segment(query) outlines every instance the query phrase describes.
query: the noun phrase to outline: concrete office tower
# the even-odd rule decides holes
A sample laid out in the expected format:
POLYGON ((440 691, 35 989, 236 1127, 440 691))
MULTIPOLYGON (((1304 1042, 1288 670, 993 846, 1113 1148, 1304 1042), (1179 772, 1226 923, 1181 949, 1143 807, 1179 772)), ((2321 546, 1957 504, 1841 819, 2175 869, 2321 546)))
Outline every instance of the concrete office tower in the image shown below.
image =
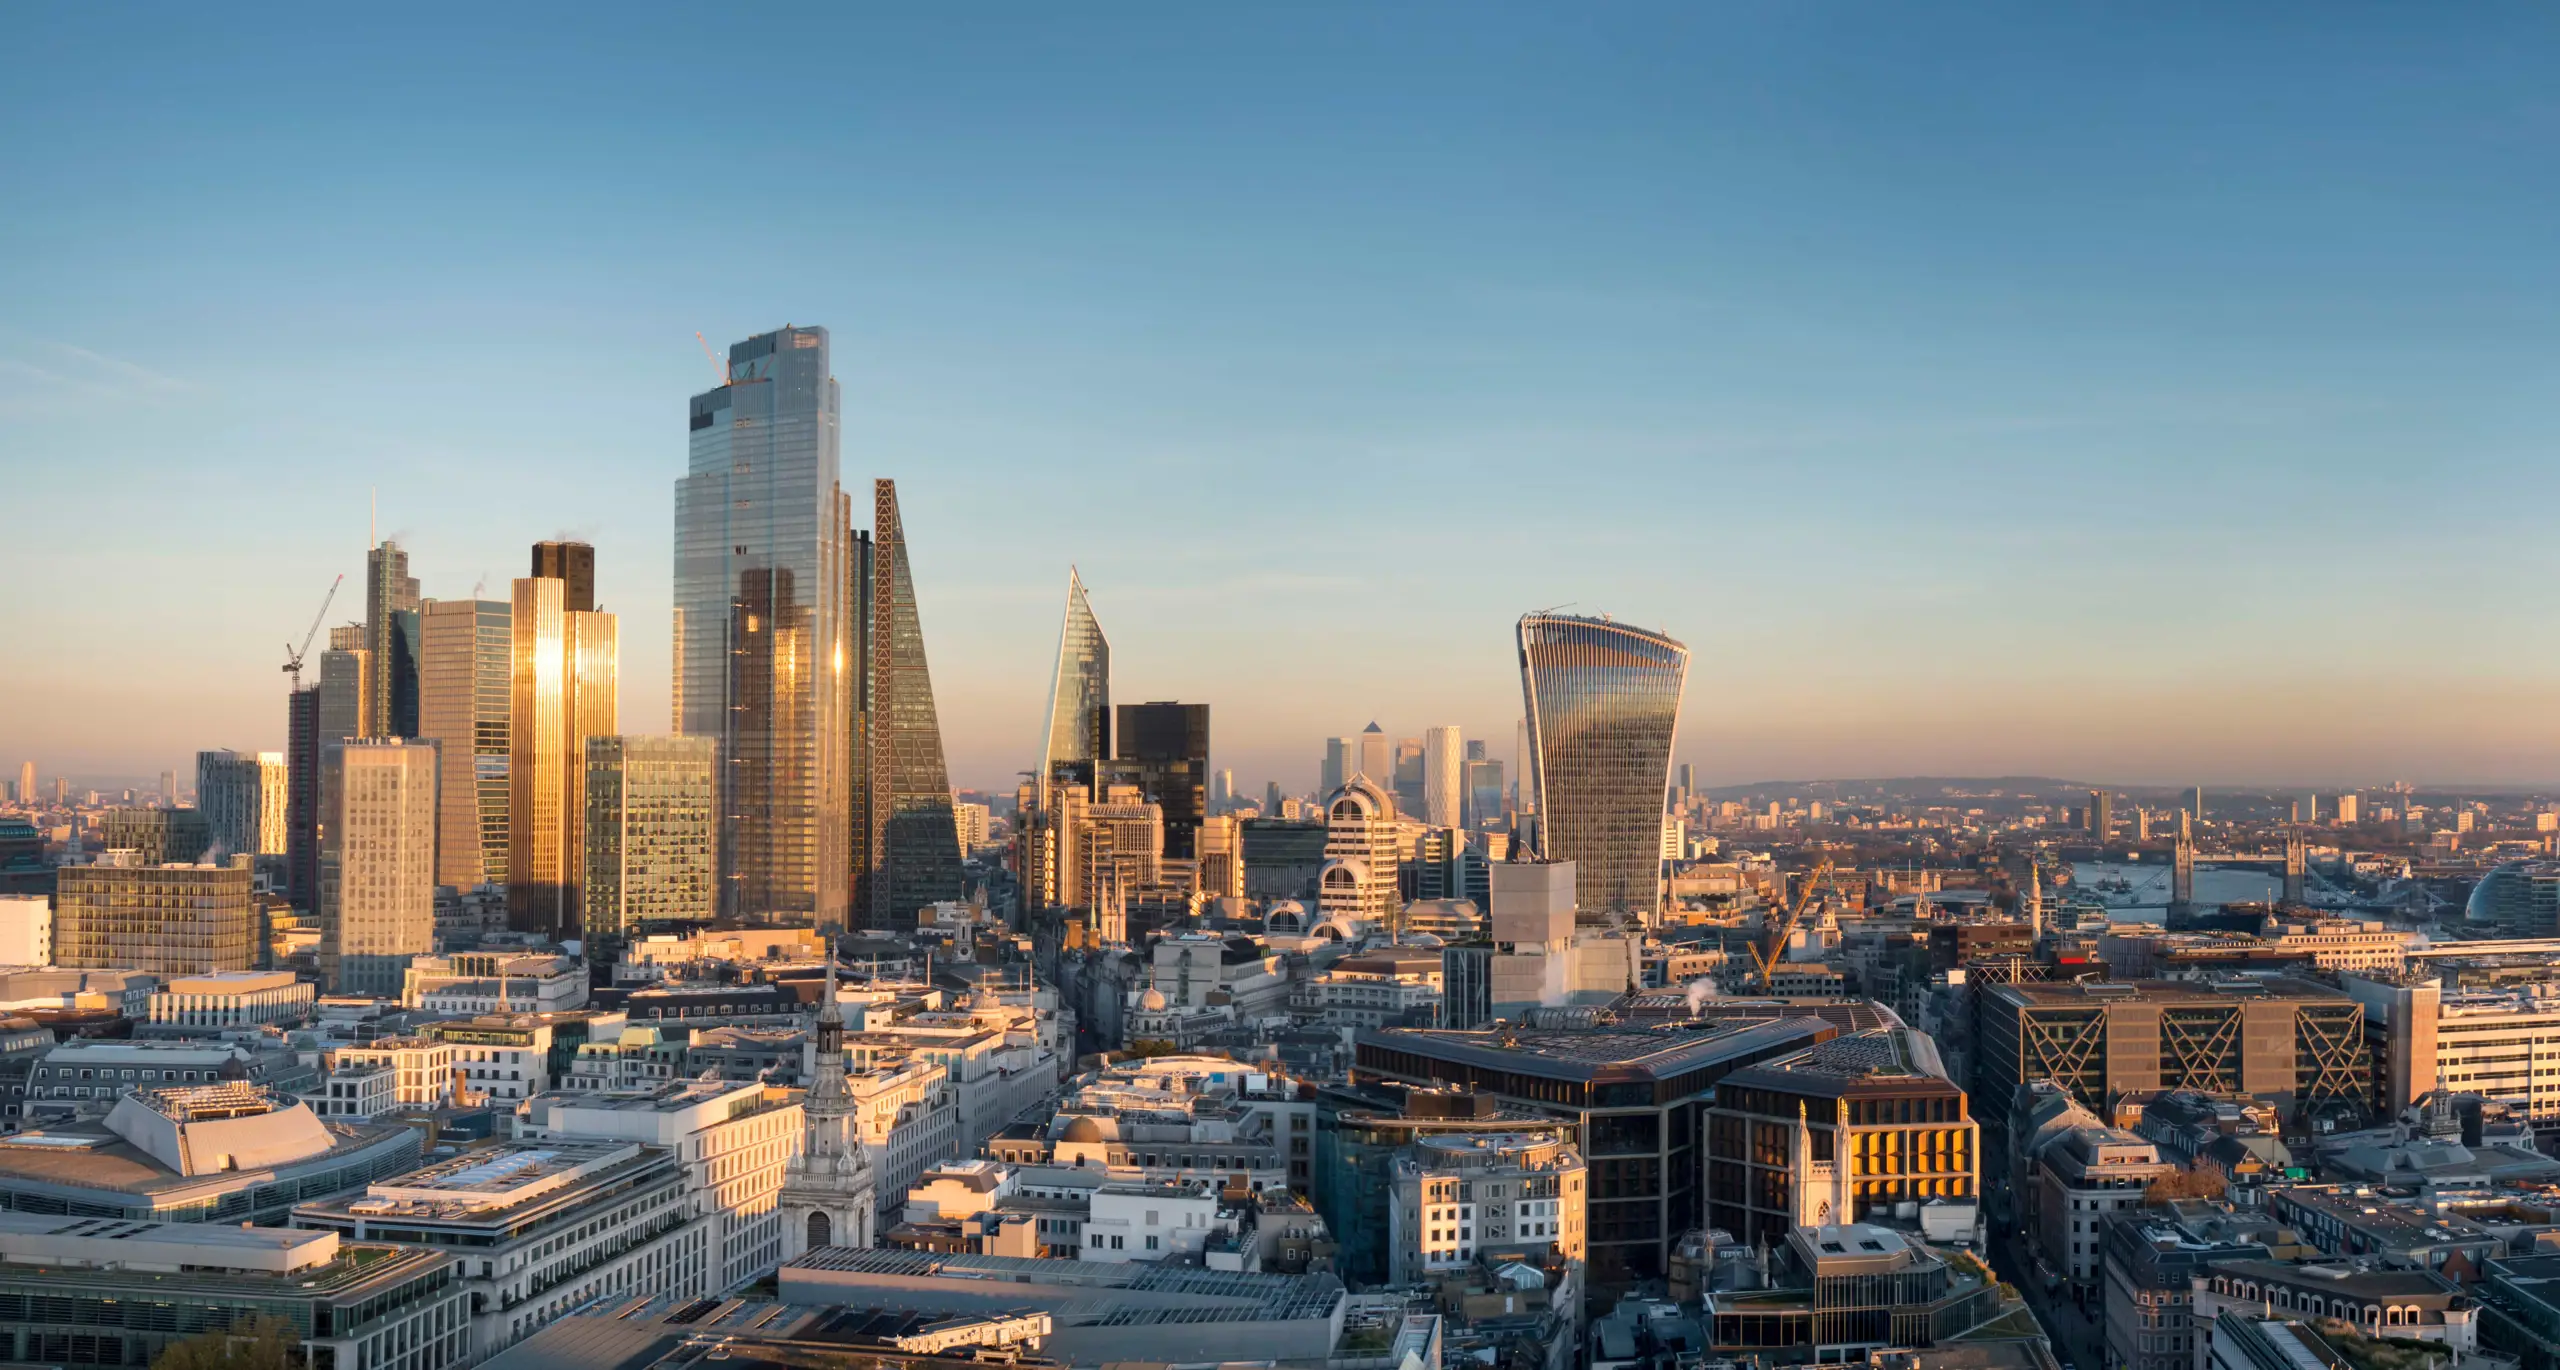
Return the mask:
POLYGON ((875 480, 871 622, 870 719, 865 749, 871 842, 870 925, 879 928, 911 928, 919 911, 932 903, 961 899, 962 889, 956 826, 920 618, 893 480, 875 480))
POLYGON ((2360 821, 2360 796, 2353 793, 2341 793, 2335 801, 2335 823, 2340 826, 2356 826, 2360 821))
POLYGON ((2204 791, 2200 785, 2193 788, 2190 801, 2190 815, 2196 821, 2200 822, 2204 816, 2204 791))
POLYGON ((2319 820, 2319 801, 2316 793, 2305 793, 2296 802, 2294 808, 2294 822, 2306 824, 2316 824, 2319 820))
POLYGON ((1379 724, 1373 720, 1358 738, 1358 755, 1354 774, 1367 777, 1383 789, 1392 789, 1394 774, 1392 745, 1379 724))
POLYGON ((1212 772, 1211 782, 1210 803, 1212 812, 1224 812, 1235 803, 1235 785, 1234 774, 1231 768, 1220 768, 1212 772))
POLYGON ((401 992, 410 960, 434 952, 436 749, 432 744, 391 740, 357 740, 326 743, 321 770, 319 884, 320 959, 324 986, 331 993, 394 996, 401 992))
POLYGON ((30 759, 22 763, 19 773, 16 795, 17 802, 31 806, 37 802, 36 782, 37 778, 35 763, 30 759))
POLYGON ((1455 726, 1438 726, 1427 730, 1424 739, 1424 818, 1431 826, 1453 828, 1462 826, 1465 820, 1464 747, 1460 729, 1455 726))
POLYGON ((160 775, 157 793, 164 803, 175 807, 179 798, 176 787, 174 771, 162 771, 160 775))
POLYGON ((319 688, 319 726, 323 740, 329 742, 374 735, 373 690, 375 684, 372 653, 363 646, 365 628, 359 623, 330 628, 328 649, 321 655, 319 688))
POLYGON ((1209 705, 1161 701, 1116 707, 1115 756, 1100 767, 1100 784, 1134 786, 1147 801, 1158 805, 1163 815, 1165 857, 1177 860, 1196 860, 1196 833, 1206 814, 1206 776, 1210 745, 1209 705))
POLYGON ((2092 789, 2089 793, 2089 800, 2087 811, 2088 831, 2102 843, 2112 831, 2111 797, 2104 791, 2092 789))
POLYGON ((1329 795, 1359 772, 1359 740, 1355 737, 1327 738, 1319 778, 1319 793, 1329 795))
POLYGON ((1062 768, 1081 768, 1085 783, 1090 784, 1094 764, 1112 755, 1109 645, 1093 614, 1076 568, 1071 568, 1044 743, 1045 776, 1055 778, 1062 768))
POLYGON ((642 923, 707 922, 717 914, 716 739, 705 737, 602 736, 585 739, 586 818, 584 828, 583 931, 588 938, 622 939, 642 923))
POLYGON ((363 736, 414 736, 418 722, 418 669, 420 588, 418 580, 408 574, 408 557, 396 542, 386 540, 369 550, 367 560, 367 598, 363 648, 368 652, 372 668, 366 718, 368 730, 363 736))
POLYGON ((1572 943, 1575 931, 1577 871, 1573 862, 1506 862, 1493 865, 1489 872, 1489 931, 1495 950, 1490 969, 1492 1013, 1518 1020, 1529 1008, 1567 1004, 1576 983, 1572 943))
POLYGON ((676 483, 674 570, 674 712, 677 732, 720 739, 723 913, 751 921, 836 924, 845 918, 853 825, 851 769, 860 759, 853 734, 865 662, 854 599, 868 573, 857 561, 849 500, 839 481, 840 389, 831 374, 826 330, 788 327, 732 345, 726 383, 691 399, 689 472, 676 483))
POLYGON ((564 584, 564 609, 569 612, 594 612, 597 608, 595 589, 595 554, 592 545, 575 541, 544 541, 532 545, 530 577, 562 580, 564 584))
POLYGON ((1327 796, 1325 854, 1317 876, 1320 918, 1353 927, 1364 921, 1381 928, 1393 928, 1402 908, 1398 885, 1400 838, 1397 810, 1386 787, 1360 774, 1327 796))
POLYGON ((1587 916, 1622 910, 1652 921, 1661 903, 1660 835, 1689 651, 1669 637, 1601 619, 1531 613, 1520 620, 1517 631, 1528 729, 1530 785, 1538 818, 1538 849, 1547 860, 1574 863, 1581 907, 1587 916))
POLYGON ((291 906, 308 914, 316 910, 318 895, 318 821, 322 751, 321 712, 321 689, 316 685, 288 692, 286 847, 287 896, 291 906))
POLYGON ((251 891, 251 856, 242 853, 221 864, 166 864, 127 859, 129 854, 118 850, 96 865, 61 867, 56 898, 53 965, 73 969, 137 969, 164 976, 250 969, 256 955, 256 913, 251 891))
MULTIPOLYGON (((511 805, 512 605, 504 600, 429 601, 422 610, 419 737, 439 744, 439 802, 437 883, 460 890, 507 883, 510 852, 508 817, 511 805)), ((592 561, 587 568, 591 595, 592 561)))
POLYGON ((285 855, 287 842, 287 765, 283 752, 248 753, 215 749, 197 753, 196 809, 203 814, 213 843, 223 854, 285 855))
POLYGON ((204 811, 197 809, 150 808, 120 808, 106 812, 103 823, 104 851, 131 851, 140 864, 193 863, 201 861, 214 840, 204 811))
POLYGON ((565 610, 566 582, 546 577, 516 580, 511 611, 511 707, 507 878, 510 920, 517 929, 560 939, 578 936, 578 887, 583 875, 586 739, 617 732, 618 647, 614 615, 565 610))

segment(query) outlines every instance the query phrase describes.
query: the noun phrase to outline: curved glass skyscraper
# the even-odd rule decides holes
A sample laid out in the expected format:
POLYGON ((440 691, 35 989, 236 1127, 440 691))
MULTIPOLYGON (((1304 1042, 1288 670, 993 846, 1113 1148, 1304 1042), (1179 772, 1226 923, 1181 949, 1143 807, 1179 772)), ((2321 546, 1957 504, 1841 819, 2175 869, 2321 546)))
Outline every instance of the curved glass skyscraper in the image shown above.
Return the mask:
POLYGON ((1517 635, 1530 746, 1529 779, 1537 810, 1540 853, 1548 860, 1576 862, 1576 899, 1584 915, 1624 909, 1652 921, 1660 905, 1662 833, 1671 756, 1689 656, 1685 646, 1665 636, 1602 619, 1530 613, 1519 621, 1517 635))
POLYGON ((1113 755, 1109 733, 1111 721, 1109 645, 1091 610, 1078 573, 1072 567, 1052 695, 1044 761, 1049 775, 1054 776, 1061 764, 1083 767, 1086 782, 1090 783, 1092 765, 1113 755))

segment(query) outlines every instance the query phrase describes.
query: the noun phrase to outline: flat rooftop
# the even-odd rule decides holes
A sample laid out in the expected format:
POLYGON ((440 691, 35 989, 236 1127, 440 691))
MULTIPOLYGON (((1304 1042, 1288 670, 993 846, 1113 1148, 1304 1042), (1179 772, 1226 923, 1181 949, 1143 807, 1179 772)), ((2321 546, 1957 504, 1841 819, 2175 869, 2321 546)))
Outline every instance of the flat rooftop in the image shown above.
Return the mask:
POLYGON ((1821 1020, 1804 1017, 1732 1019, 1707 1029, 1609 1030, 1586 1032, 1532 1030, 1382 1029, 1364 1036, 1361 1045, 1536 1076, 1580 1080, 1608 1077, 1668 1077, 1755 1051, 1806 1042, 1833 1028, 1821 1020))
POLYGON ((2285 976, 2212 981, 2158 980, 2054 982, 2019 982, 1995 987, 1994 996, 2027 1007, 2093 1007, 2116 1002, 2135 1002, 2179 1006, 2270 1000, 2307 1000, 2344 1005, 2357 1002, 2338 990, 2316 982, 2285 976))
POLYGON ((654 1161, 665 1152, 635 1143, 550 1141, 502 1144, 438 1162, 370 1187, 365 1194, 304 1205, 310 1211, 353 1218, 401 1217, 451 1221, 487 1219, 534 1205, 569 1201, 598 1180, 654 1161))

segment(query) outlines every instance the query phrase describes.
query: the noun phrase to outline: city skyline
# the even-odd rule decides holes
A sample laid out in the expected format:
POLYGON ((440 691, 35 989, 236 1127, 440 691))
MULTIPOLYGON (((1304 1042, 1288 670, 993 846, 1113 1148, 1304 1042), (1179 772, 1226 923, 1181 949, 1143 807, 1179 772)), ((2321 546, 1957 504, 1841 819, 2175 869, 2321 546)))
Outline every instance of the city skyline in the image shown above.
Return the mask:
POLYGON ((1312 790, 1323 741, 1380 718, 1397 737, 1453 722, 1503 760, 1519 714, 1507 630, 1521 612, 1566 601, 1688 641, 1701 657, 1676 756, 1713 784, 1789 777, 2033 773, 2162 786, 2560 783, 2560 740, 2540 723, 2560 685, 2560 641, 2529 588, 2549 573, 2526 499, 2554 437, 2548 406, 2551 196, 2525 168, 2555 120, 2528 77, 2552 17, 2519 10, 2437 25, 2366 14, 2306 32, 2248 17, 1870 16, 1851 32, 1811 14, 1655 13, 1641 21, 1345 22, 1350 70, 1239 15, 1185 17, 1135 55, 1105 19, 977 33, 911 15, 871 25, 858 97, 820 80, 803 121, 744 151, 657 83, 736 79, 731 53, 696 71, 680 17, 637 15, 628 48, 580 70, 574 25, 537 16, 506 55, 359 16, 325 34, 176 13, 107 53, 92 15, 33 17, 28 78, 0 98, 19 127, 24 208, 0 234, 0 444, 29 503, 74 509, 112 483, 115 514, 32 525, 0 630, 25 647, 0 656, 0 755, 54 773, 143 781, 208 749, 283 750, 276 643, 298 639, 332 574, 349 576, 329 621, 363 620, 368 492, 429 598, 498 598, 531 540, 575 535, 618 565, 626 728, 668 731, 671 415, 710 369, 697 346, 804 321, 837 332, 847 480, 900 480, 953 782, 1001 793, 1039 754, 1062 568, 1080 567, 1132 696, 1214 703, 1221 770, 1312 790), (665 189, 664 166, 695 155, 826 168, 806 189, 826 265, 708 262, 722 217, 665 189), (395 182, 367 168, 461 86, 480 95, 395 182), (151 635, 122 631, 184 578, 202 600, 151 635), (1292 96, 1322 66, 1343 108, 1309 114, 1292 96), (312 61, 324 40, 406 63, 312 61), (1196 546, 1115 531, 1180 519, 1196 546), (514 81, 521 64, 557 63, 560 83, 514 81), (2290 56, 2282 91, 2253 75, 2290 56))

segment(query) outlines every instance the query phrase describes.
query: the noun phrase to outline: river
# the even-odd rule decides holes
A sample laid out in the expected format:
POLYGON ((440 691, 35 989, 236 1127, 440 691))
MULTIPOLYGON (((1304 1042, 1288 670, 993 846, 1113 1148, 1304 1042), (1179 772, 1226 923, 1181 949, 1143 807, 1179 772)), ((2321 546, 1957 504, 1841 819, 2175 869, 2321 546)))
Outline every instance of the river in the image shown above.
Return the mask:
MULTIPOLYGON (((2074 881, 2068 892, 2073 899, 2097 899, 2106 903, 2110 920, 2119 923, 2165 923, 2172 877, 2171 865, 2092 861, 2073 863, 2074 881), (2120 876, 2133 887, 2130 896, 2101 890, 2099 885, 2120 876)), ((2194 874, 2194 898, 2199 907, 2212 907, 2227 903, 2274 902, 2282 891, 2281 877, 2256 868, 2216 869, 2200 862, 2194 874)))

